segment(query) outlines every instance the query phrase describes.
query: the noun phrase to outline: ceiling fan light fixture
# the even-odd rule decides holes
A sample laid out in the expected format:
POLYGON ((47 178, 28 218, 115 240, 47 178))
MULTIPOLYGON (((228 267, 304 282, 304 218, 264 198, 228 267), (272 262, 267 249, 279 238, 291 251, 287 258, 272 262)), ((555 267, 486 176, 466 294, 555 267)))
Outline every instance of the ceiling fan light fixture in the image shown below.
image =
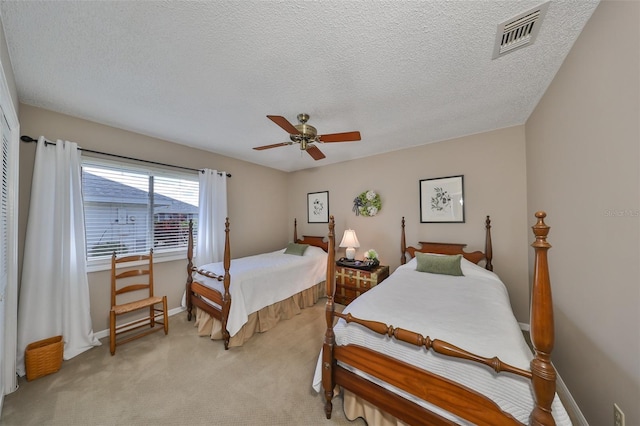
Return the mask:
POLYGON ((301 134, 291 134, 290 137, 293 141, 294 136, 300 139, 306 139, 307 141, 311 141, 316 139, 317 132, 316 128, 310 125, 303 123, 294 126, 301 134))

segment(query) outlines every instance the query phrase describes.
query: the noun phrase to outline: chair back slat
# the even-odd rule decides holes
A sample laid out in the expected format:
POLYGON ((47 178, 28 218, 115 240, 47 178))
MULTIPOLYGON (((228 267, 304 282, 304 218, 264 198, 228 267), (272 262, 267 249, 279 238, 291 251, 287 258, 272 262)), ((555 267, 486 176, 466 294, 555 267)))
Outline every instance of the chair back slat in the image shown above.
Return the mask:
POLYGON ((150 270, 146 269, 130 269, 132 270, 127 270, 116 274, 115 278, 118 279, 122 279, 130 277, 151 275, 150 274, 150 270))
POLYGON ((153 276, 153 250, 150 250, 149 254, 141 255, 131 255, 120 257, 116 255, 115 250, 112 254, 111 283, 111 307, 118 304, 117 296, 122 294, 136 291, 147 290, 145 297, 154 297, 153 276), (138 280, 135 283, 130 279, 135 277, 147 277, 142 280, 138 280), (145 262, 145 265, 140 265, 139 262, 145 262))
MULTIPOLYGON (((149 284, 131 284, 133 285, 129 285, 116 289, 116 295, 119 295, 127 293, 136 291, 145 290, 149 288, 149 284)), ((154 296, 150 293, 148 297, 154 296)))

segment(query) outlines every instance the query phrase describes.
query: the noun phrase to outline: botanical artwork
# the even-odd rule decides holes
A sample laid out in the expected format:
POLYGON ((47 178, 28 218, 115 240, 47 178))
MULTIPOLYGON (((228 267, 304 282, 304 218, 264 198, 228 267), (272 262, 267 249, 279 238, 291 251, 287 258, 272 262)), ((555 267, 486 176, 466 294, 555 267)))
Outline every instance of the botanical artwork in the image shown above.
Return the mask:
POLYGON ((313 210, 312 215, 315 216, 320 216, 324 210, 325 208, 324 204, 319 198, 315 198, 313 202, 313 210))
POLYGON ((434 187, 435 195, 431 197, 431 209, 436 212, 451 211, 452 207, 451 201, 451 197, 448 192, 441 187, 434 187))
POLYGON ((376 215, 380 211, 382 206, 380 196, 374 190, 368 190, 363 192, 354 199, 354 203, 353 210, 357 216, 360 215, 367 217, 371 217, 376 215))
POLYGON ((464 222, 463 175, 442 178, 430 179, 425 179, 420 181, 420 195, 421 223, 442 222, 464 222))
POLYGON ((329 209, 328 190, 323 192, 308 193, 308 223, 328 223, 329 219, 329 209))

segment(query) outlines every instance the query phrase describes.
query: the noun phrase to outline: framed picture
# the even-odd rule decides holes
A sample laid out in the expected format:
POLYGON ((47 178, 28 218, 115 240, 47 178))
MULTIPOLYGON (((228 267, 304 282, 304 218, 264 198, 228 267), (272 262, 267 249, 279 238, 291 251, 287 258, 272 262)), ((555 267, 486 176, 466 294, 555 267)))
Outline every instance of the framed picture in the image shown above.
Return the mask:
POLYGON ((322 192, 308 193, 307 197, 308 209, 308 223, 329 223, 329 194, 327 190, 322 192))
POLYGON ((421 223, 462 223, 465 221, 464 216, 464 198, 463 175, 420 180, 420 210, 421 223))

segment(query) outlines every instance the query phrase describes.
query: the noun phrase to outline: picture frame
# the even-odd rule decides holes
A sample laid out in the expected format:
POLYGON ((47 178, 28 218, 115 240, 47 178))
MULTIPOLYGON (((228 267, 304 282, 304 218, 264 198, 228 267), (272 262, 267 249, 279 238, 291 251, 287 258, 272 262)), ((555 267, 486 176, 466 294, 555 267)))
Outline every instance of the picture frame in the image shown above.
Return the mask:
POLYGON ((420 188, 420 219, 421 223, 465 223, 464 210, 464 188, 463 175, 445 177, 420 180, 419 184, 420 188))
POLYGON ((327 191, 308 193, 307 196, 308 223, 329 223, 329 192, 327 191))

